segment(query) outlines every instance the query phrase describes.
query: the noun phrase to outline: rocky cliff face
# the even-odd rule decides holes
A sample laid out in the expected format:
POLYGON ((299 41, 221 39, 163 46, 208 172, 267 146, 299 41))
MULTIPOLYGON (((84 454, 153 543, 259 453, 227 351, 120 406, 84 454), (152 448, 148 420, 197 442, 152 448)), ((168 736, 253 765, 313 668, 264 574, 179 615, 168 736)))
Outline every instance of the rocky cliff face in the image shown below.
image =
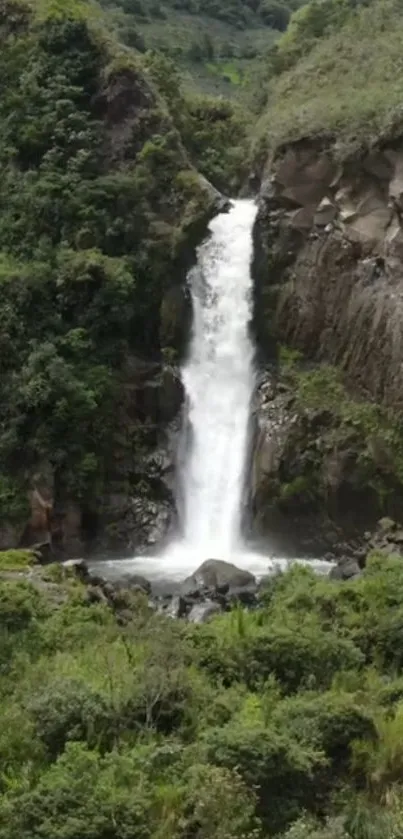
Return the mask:
POLYGON ((280 529, 296 530, 294 542, 307 548, 324 547, 347 534, 349 538, 371 524, 386 509, 395 516, 402 517, 402 476, 398 467, 401 441, 398 433, 389 434, 387 416, 397 429, 403 404, 403 143, 381 146, 352 160, 341 162, 333 155, 331 140, 306 141, 283 148, 269 168, 259 196, 259 211, 255 229, 256 329, 261 353, 265 358, 272 356, 278 343, 299 351, 304 365, 330 364, 329 377, 337 367, 342 379, 330 400, 325 367, 314 404, 303 401, 309 390, 309 373, 302 386, 297 374, 287 383, 285 395, 260 395, 257 410, 258 431, 252 481, 255 525, 267 533, 274 527, 272 514, 282 511, 285 517, 280 529), (347 399, 349 408, 340 408, 347 399))
POLYGON ((403 232, 401 215, 403 207, 403 143, 393 148, 381 148, 345 163, 338 163, 324 144, 306 142, 284 149, 261 188, 259 214, 255 231, 258 295, 264 316, 260 319, 261 339, 265 346, 270 335, 299 349, 309 358, 338 364, 347 374, 350 382, 389 406, 401 408, 403 403, 403 330, 402 321, 403 299, 403 232))

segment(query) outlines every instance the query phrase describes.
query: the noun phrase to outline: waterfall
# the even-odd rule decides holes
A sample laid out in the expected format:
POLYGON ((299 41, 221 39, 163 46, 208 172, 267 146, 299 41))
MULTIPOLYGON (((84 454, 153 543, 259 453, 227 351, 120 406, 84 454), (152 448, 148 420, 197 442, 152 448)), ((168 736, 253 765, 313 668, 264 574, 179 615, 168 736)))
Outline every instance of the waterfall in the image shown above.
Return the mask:
POLYGON ((250 200, 234 201, 230 211, 214 218, 210 225, 210 237, 198 248, 197 261, 189 276, 193 305, 193 327, 188 359, 183 368, 182 375, 186 393, 190 439, 187 453, 180 478, 183 503, 183 548, 202 557, 228 557, 241 546, 240 511, 248 439, 248 425, 251 398, 254 386, 254 353, 249 331, 252 303, 250 265, 252 257, 252 229, 257 207, 250 200))
MULTIPOLYGON (((131 560, 115 560, 107 563, 109 573, 112 578, 128 572, 144 574, 149 580, 181 580, 196 569, 207 558, 227 559, 261 577, 272 567, 284 567, 288 560, 252 553, 243 545, 240 524, 248 444, 250 405, 255 383, 254 350, 249 332, 252 309, 252 282, 250 270, 252 255, 252 230, 256 212, 255 203, 247 200, 233 201, 230 211, 216 216, 209 225, 209 235, 198 249, 196 264, 188 276, 193 305, 193 323, 188 355, 181 371, 186 395, 185 416, 180 444, 181 462, 178 468, 178 506, 182 524, 180 537, 158 556, 136 557, 131 560)), ((329 565, 319 561, 313 563, 318 570, 329 565)))

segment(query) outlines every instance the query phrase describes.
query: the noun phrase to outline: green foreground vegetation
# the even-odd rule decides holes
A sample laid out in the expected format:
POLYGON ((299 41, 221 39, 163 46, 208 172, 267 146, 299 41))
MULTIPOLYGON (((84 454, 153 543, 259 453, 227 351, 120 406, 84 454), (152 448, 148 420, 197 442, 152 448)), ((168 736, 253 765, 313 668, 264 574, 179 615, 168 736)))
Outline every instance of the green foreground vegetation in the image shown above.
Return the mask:
POLYGON ((113 610, 59 566, 28 572, 20 579, 23 557, 9 554, 0 556, 0 617, 1 621, 0 700, 2 723, 0 735, 0 838, 9 839, 131 839, 163 836, 167 839, 243 839, 275 836, 284 839, 400 839, 403 835, 403 682, 402 677, 403 563, 400 557, 372 556, 362 577, 347 583, 332 582, 298 566, 269 580, 263 592, 259 609, 251 613, 239 607, 201 627, 157 616, 140 597, 121 590, 113 610))

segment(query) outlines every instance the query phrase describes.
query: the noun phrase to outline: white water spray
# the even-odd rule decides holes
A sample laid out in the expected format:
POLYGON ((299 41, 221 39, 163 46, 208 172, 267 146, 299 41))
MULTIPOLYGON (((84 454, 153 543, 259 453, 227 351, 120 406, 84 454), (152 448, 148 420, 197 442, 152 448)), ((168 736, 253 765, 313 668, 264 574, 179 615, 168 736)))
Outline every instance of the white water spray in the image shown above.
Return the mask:
MULTIPOLYGON (((187 418, 183 433, 187 448, 179 474, 182 526, 182 537, 161 555, 108 562, 108 573, 111 577, 130 572, 144 574, 151 582, 160 579, 181 580, 196 569, 207 558, 229 560, 261 577, 273 566, 283 567, 289 564, 287 560, 251 553, 243 545, 240 528, 241 508, 248 444, 248 428, 251 399, 255 384, 254 351, 249 332, 252 309, 252 282, 250 270, 252 255, 252 230, 257 208, 252 201, 240 200, 233 202, 230 212, 217 215, 209 225, 210 237, 198 248, 197 261, 189 276, 194 316, 188 359, 181 371, 187 399, 187 418)), ((327 563, 315 562, 317 570, 330 567, 327 563)))
POLYGON ((237 201, 229 212, 218 215, 210 224, 211 237, 199 247, 197 263, 189 277, 193 300, 194 319, 189 359, 182 372, 188 403, 188 414, 191 431, 190 451, 181 477, 183 489, 184 547, 202 558, 228 556, 241 546, 240 512, 248 438, 248 424, 251 398, 254 386, 253 348, 248 331, 252 307, 250 266, 252 255, 252 229, 257 207, 250 201, 237 201))

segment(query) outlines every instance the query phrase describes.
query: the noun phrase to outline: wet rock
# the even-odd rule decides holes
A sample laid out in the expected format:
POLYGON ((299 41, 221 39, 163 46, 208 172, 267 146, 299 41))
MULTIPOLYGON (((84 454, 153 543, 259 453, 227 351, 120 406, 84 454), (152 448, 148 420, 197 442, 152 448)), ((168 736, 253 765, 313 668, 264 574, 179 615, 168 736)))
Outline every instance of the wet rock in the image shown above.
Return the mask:
POLYGON ((210 600, 206 600, 202 602, 195 604, 191 609, 187 617, 189 622, 198 624, 205 623, 216 615, 222 613, 222 609, 218 602, 210 600))
POLYGON ((148 595, 150 595, 152 590, 151 582, 141 575, 128 573, 130 574, 125 574, 121 581, 118 582, 118 585, 125 587, 131 590, 135 590, 142 591, 148 595))
MULTIPOLYGON (((363 543, 362 534, 369 528, 374 528, 382 509, 379 493, 363 478, 361 464, 363 441, 359 435, 345 434, 344 420, 337 420, 331 411, 303 403, 302 390, 297 397, 277 387, 275 372, 269 369, 259 384, 255 395, 253 407, 253 443, 248 476, 249 498, 249 524, 251 536, 264 540, 269 539, 272 549, 281 554, 320 557, 330 552, 329 559, 351 554, 363 543)), ((388 508, 396 517, 402 509, 403 487, 399 490, 392 473, 393 465, 388 464, 376 440, 372 439, 370 452, 373 462, 389 492, 388 508)), ((302 381, 298 367, 295 374, 297 385, 302 381)), ((354 553, 356 560, 363 566, 363 556, 354 553)))
POLYGON ((270 163, 270 172, 260 191, 258 212, 254 232, 255 319, 261 353, 269 354, 275 340, 299 349, 307 359, 341 363, 348 382, 355 389, 362 389, 377 401, 401 411, 403 403, 402 329, 403 317, 403 221, 403 154, 395 145, 357 155, 354 160, 337 163, 328 138, 314 138, 285 145, 270 163))
POLYGON ((102 582, 102 589, 109 602, 112 603, 115 601, 117 595, 117 591, 115 586, 110 582, 102 582))
POLYGON ((55 556, 52 547, 51 543, 49 541, 45 541, 45 542, 37 544, 32 545, 31 549, 35 555, 38 562, 42 565, 47 565, 53 563, 55 560, 55 556))
POLYGON ((189 334, 192 315, 192 309, 189 291, 187 287, 179 286, 173 286, 166 291, 162 299, 160 310, 160 338, 161 346, 175 348, 182 353, 189 334))
POLYGON ((80 558, 72 558, 74 559, 69 559, 63 562, 62 566, 67 569, 74 570, 75 574, 81 581, 86 582, 90 580, 94 580, 94 577, 90 573, 89 569, 84 559, 80 558))
POLYGON ((318 206, 314 215, 314 223, 316 226, 325 227, 333 222, 337 215, 338 210, 336 205, 326 197, 322 199, 322 200, 318 206))
POLYGON ((109 550, 123 550, 126 554, 145 550, 163 542, 169 533, 175 518, 175 513, 172 502, 165 500, 155 500, 149 497, 139 495, 134 497, 121 493, 110 495, 106 501, 105 518, 107 524, 100 542, 102 547, 106 546, 109 550))
POLYGON ((247 606, 251 608, 257 604, 258 600, 258 585, 254 583, 244 587, 234 587, 230 590, 227 601, 230 605, 238 602, 245 606, 247 606))
POLYGON ((97 603, 108 604, 108 599, 101 586, 96 586, 92 585, 87 588, 86 595, 86 600, 88 604, 93 604, 97 603))
POLYGON ((228 586, 227 591, 238 590, 255 585, 256 581, 253 575, 249 572, 238 568, 234 564, 216 559, 208 559, 199 568, 182 583, 181 588, 181 595, 187 595, 200 593, 203 589, 212 590, 219 590, 224 586, 228 586))
POLYGON ((346 580, 358 577, 361 573, 361 569, 356 559, 348 557, 342 557, 334 567, 330 570, 329 578, 333 580, 346 580))
POLYGON ((168 605, 164 610, 164 614, 168 617, 172 618, 177 619, 181 618, 185 616, 188 609, 187 604, 183 597, 177 594, 173 596, 168 605))

